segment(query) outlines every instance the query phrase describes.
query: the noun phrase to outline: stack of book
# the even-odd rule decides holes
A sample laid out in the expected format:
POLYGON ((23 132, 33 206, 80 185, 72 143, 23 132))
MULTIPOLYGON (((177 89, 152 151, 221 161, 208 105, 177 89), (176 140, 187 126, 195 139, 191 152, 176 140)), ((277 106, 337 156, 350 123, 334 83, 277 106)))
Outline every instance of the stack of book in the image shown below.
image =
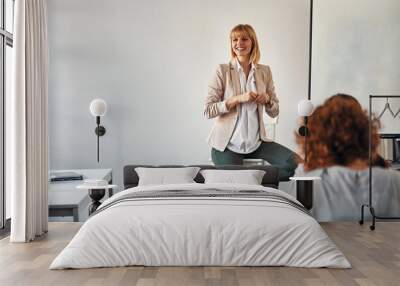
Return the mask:
POLYGON ((68 181, 83 180, 83 175, 75 172, 51 172, 50 175, 50 180, 51 182, 62 181, 68 181))

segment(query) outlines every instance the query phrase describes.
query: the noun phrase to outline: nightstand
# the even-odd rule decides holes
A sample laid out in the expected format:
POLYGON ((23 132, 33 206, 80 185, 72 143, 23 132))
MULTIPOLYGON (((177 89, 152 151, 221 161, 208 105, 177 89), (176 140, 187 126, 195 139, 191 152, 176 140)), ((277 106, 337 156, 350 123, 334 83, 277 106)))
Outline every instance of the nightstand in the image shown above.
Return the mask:
POLYGON ((290 177, 289 179, 292 181, 296 181, 296 199, 303 204, 305 208, 309 210, 312 209, 313 205, 313 183, 315 180, 319 180, 322 178, 318 177, 290 177))
MULTIPOLYGON (((79 221, 84 221, 88 218, 87 208, 91 201, 88 195, 88 190, 81 190, 76 188, 77 186, 82 184, 83 180, 75 180, 73 181, 67 181, 49 182, 48 187, 48 195, 49 217, 59 217, 72 216, 74 222, 79 221)), ((52 173, 57 172, 74 172, 82 175, 84 179, 101 179, 106 180, 110 183, 112 183, 112 169, 76 169, 74 170, 63 170, 51 171, 52 173)), ((109 189, 109 196, 113 195, 112 189, 109 189)))

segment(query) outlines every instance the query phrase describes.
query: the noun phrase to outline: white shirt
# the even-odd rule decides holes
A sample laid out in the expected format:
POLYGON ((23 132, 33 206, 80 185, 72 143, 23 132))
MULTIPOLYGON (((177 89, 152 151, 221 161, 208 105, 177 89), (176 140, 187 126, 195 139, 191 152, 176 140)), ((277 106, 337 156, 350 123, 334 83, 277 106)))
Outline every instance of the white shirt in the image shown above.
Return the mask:
MULTIPOLYGON (((236 153, 247 154, 253 152, 260 146, 261 142, 259 134, 259 123, 257 109, 257 104, 253 102, 248 102, 246 103, 240 103, 238 110, 238 118, 231 138, 227 146, 228 149, 236 153)), ((247 80, 243 69, 236 58, 236 63, 234 66, 239 75, 241 94, 252 91, 257 93, 255 79, 254 77, 255 67, 252 62, 250 71, 247 80)))

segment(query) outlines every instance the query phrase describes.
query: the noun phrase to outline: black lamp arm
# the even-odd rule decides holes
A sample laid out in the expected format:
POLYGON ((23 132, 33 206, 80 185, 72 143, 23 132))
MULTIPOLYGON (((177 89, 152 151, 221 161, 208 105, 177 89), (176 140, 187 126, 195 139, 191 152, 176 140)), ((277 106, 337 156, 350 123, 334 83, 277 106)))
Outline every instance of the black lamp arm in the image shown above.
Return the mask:
POLYGON ((106 133, 106 129, 102 126, 100 124, 100 116, 96 116, 96 123, 97 127, 95 129, 95 133, 97 136, 97 160, 99 163, 99 137, 104 135, 106 133))
POLYGON ((298 130, 299 135, 304 137, 305 140, 304 145, 304 161, 307 162, 307 138, 309 135, 309 131, 307 125, 308 117, 306 116, 304 116, 304 125, 300 126, 298 130))
POLYGON ((307 126, 308 117, 306 116, 304 116, 304 121, 303 125, 299 127, 298 131, 299 135, 304 137, 308 136, 309 132, 307 126))

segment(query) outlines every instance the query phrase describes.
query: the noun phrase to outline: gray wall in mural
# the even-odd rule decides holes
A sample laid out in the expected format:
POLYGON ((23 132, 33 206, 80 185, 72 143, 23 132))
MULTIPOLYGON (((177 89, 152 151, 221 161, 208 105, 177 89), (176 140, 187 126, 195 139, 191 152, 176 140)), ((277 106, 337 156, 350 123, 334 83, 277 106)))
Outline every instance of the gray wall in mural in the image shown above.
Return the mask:
MULTIPOLYGON (((329 95, 339 92, 345 92, 353 95, 362 103, 364 107, 368 109, 368 95, 373 94, 400 94, 400 20, 399 16, 400 6, 400 0, 384 0, 380 1, 370 0, 315 0, 315 9, 313 47, 313 73, 312 98, 316 103, 320 103, 329 95)), ((393 132, 400 133, 400 115, 395 119, 387 112, 382 117, 382 132, 393 132)), ((374 100, 372 111, 379 114, 387 100, 374 100)), ((400 110, 400 99, 390 99, 390 104, 394 111, 400 110)))
POLYGON ((48 0, 50 64, 49 93, 50 142, 50 165, 52 169, 87 168, 113 168, 116 182, 122 184, 122 167, 126 164, 185 164, 208 163, 210 150, 205 141, 213 121, 203 117, 203 105, 207 92, 207 85, 217 64, 229 61, 229 46, 228 33, 233 26, 239 23, 250 23, 255 27, 261 44, 262 62, 271 65, 282 110, 276 132, 276 140, 295 149, 293 132, 297 119, 296 108, 297 101, 307 96, 309 1, 305 0, 256 0, 249 2, 226 0, 187 1, 177 0, 130 1, 126 0, 109 1, 105 0, 48 0), (89 113, 89 102, 98 97, 108 101, 109 111, 102 121, 108 132, 101 140, 101 162, 97 165, 95 147, 94 120, 89 113))
MULTIPOLYGON (((179 1, 77 0, 48 0, 50 60, 49 96, 50 138, 50 166, 54 169, 112 167, 117 184, 122 184, 122 165, 132 163, 175 164, 208 163, 210 155, 205 139, 213 122, 203 117, 203 104, 207 91, 207 84, 217 63, 226 62, 229 58, 228 32, 236 23, 250 23, 256 28, 261 46, 262 62, 271 65, 281 106, 281 113, 276 130, 276 141, 296 149, 293 133, 297 124, 297 100, 307 97, 309 1, 288 0, 282 1, 264 0, 244 1, 179 1), (88 111, 90 100, 99 97, 108 101, 109 109, 103 121, 108 133, 101 139, 101 163, 96 163, 94 121, 88 111)), ((400 9, 400 0, 314 0, 312 98, 315 103, 320 103, 331 94, 342 92, 353 94, 367 107, 369 93, 400 93, 400 32, 400 22, 397 14, 400 9)), ((399 124, 389 118, 383 118, 384 128, 394 132, 399 124)), ((396 110, 400 107, 400 100, 390 102, 396 110)), ((377 112, 383 107, 384 101, 374 105, 377 112)))

